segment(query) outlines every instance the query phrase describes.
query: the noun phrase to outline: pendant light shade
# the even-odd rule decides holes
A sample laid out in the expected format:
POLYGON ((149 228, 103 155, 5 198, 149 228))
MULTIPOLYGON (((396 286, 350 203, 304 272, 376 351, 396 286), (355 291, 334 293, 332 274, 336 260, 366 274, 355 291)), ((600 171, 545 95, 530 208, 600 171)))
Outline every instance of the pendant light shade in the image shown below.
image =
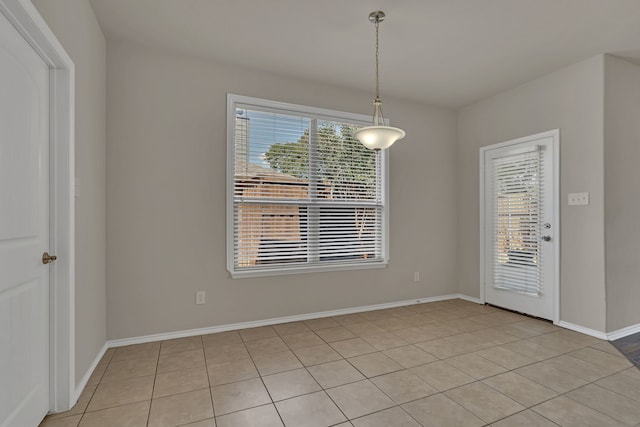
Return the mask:
POLYGON ((385 126, 370 126, 361 128, 353 134, 355 138, 356 138, 366 147, 373 150, 379 150, 389 148, 395 141, 402 139, 406 134, 404 130, 395 127, 385 126))
POLYGON ((385 17, 384 11, 375 11, 369 14, 369 21, 375 24, 376 34, 376 97, 374 103, 373 126, 364 127, 354 132, 354 137, 357 139, 366 147, 373 150, 380 150, 388 148, 395 142, 405 137, 406 134, 404 130, 395 127, 385 126, 381 106, 382 102, 379 95, 379 23, 383 21, 385 17))

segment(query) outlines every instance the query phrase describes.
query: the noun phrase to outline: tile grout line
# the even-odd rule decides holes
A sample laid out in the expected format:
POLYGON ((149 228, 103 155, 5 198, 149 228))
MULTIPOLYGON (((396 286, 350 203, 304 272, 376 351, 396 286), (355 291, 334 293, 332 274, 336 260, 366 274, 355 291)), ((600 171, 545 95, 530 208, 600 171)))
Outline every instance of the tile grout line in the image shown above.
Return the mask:
POLYGON ((162 342, 161 340, 158 350, 158 354, 156 360, 156 365, 155 369, 153 382, 152 386, 148 412, 147 417, 147 421, 146 426, 149 427, 149 426, 151 419, 151 412, 153 405, 155 386, 158 373, 159 358, 161 353, 162 347, 162 342))
MULTIPOLYGON (((506 416, 487 424, 487 425, 491 425, 521 413, 528 411, 532 411, 532 412, 548 421, 557 426, 562 427, 561 425, 552 420, 537 412, 533 410, 533 407, 524 407, 526 408, 522 410, 512 414, 506 416)), ((539 404, 541 404, 548 401, 558 397, 560 396, 556 396, 552 398, 544 401, 539 404)))
POLYGON ((205 371, 207 376, 207 380, 209 395, 210 402, 211 404, 212 413, 212 417, 214 420, 214 424, 215 422, 215 407, 213 402, 212 389, 209 373, 209 367, 206 360, 206 356, 204 343, 204 339, 202 335, 200 335, 200 341, 202 346, 202 350, 205 368, 205 371))

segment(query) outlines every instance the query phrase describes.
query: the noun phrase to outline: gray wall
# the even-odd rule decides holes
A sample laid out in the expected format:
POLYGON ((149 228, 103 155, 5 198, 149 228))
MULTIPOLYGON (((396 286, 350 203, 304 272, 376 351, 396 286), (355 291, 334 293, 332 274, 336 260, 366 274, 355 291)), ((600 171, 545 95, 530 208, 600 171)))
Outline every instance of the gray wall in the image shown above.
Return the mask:
POLYGON ((601 331, 606 329, 604 244, 604 177, 602 156, 603 150, 603 112, 604 56, 597 56, 545 76, 462 109, 458 116, 458 150, 457 154, 458 240, 457 252, 460 292, 473 297, 479 297, 479 170, 478 163, 480 147, 556 128, 560 128, 561 174, 560 186, 561 234, 561 293, 560 316, 561 320, 601 331), (590 192, 591 203, 587 206, 567 206, 567 195, 571 192, 590 192))
POLYGON ((607 290, 607 328, 609 332, 640 323, 640 312, 638 305, 640 298, 640 171, 637 164, 640 159, 640 66, 628 62, 613 56, 606 55, 605 60, 604 168, 605 181, 606 278, 607 290))
POLYGON ((390 265, 385 269, 231 280, 225 266, 226 120, 226 92, 370 115, 373 94, 270 75, 260 71, 241 69, 110 40, 108 45, 107 154, 107 277, 108 339, 115 339, 403 300, 456 293, 456 199, 455 112, 385 97, 385 112, 395 125, 405 129, 408 136, 393 147, 390 154, 390 265), (195 306, 195 290, 207 291, 207 305, 195 306), (413 271, 420 271, 422 281, 413 283, 413 271))
POLYGON ((106 151, 106 42, 88 0, 34 0, 34 4, 74 62, 76 82, 75 93, 75 109, 76 176, 79 184, 79 195, 76 199, 76 275, 75 304, 76 326, 76 383, 80 382, 106 341, 105 267, 106 249, 106 225, 105 210, 106 190, 105 165, 106 151))
POLYGON ((121 338, 461 292, 472 297, 479 297, 478 150, 483 146, 550 129, 561 128, 561 320, 605 332, 640 322, 632 303, 640 298, 640 289, 632 280, 639 275, 637 243, 640 228, 634 227, 640 208, 635 196, 640 179, 632 159, 637 158, 639 128, 637 116, 640 82, 638 67, 614 57, 596 56, 455 112, 390 98, 385 100, 385 111, 395 125, 405 128, 409 136, 391 149, 391 262, 388 269, 231 280, 225 268, 225 96, 227 92, 368 114, 372 94, 236 68, 111 40, 108 47, 87 0, 33 0, 76 64, 76 168, 80 187, 77 202, 76 377, 79 382, 107 338, 121 338), (568 192, 590 191, 591 205, 584 207, 566 206, 568 192), (206 289, 208 301, 203 307, 194 305, 194 292, 206 289), (105 144, 105 121, 108 114, 109 146, 105 144), (413 283, 413 271, 421 272, 422 282, 413 283), (605 288, 605 243, 607 252, 605 288))

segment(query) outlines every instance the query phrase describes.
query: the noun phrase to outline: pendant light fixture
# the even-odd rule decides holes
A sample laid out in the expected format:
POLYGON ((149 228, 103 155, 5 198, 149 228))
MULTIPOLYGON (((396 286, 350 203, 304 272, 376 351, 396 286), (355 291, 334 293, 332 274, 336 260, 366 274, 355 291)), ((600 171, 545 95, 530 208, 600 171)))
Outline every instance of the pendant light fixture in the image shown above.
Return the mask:
POLYGON ((379 94, 379 23, 383 21, 385 17, 385 13, 381 11, 374 11, 369 14, 369 21, 375 25, 376 37, 376 54, 375 58, 376 68, 376 96, 374 102, 373 126, 370 126, 361 128, 354 133, 354 137, 358 139, 364 146, 370 149, 377 150, 385 149, 391 146, 394 142, 403 138, 406 134, 404 130, 395 127, 385 126, 384 118, 382 112, 381 105, 382 103, 379 94))

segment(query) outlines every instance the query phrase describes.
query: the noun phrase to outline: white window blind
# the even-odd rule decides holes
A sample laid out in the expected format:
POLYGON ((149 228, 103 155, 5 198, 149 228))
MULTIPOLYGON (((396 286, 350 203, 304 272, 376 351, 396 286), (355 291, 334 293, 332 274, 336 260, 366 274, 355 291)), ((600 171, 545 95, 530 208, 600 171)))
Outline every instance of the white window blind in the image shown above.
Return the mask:
POLYGON ((343 268, 356 268, 386 264, 385 223, 384 153, 369 150, 353 138, 353 132, 367 123, 368 118, 337 112, 230 95, 229 149, 230 181, 228 256, 228 267, 234 277, 343 268))
POLYGON ((540 217, 542 210, 542 165, 543 157, 540 150, 536 150, 493 159, 493 180, 494 196, 493 223, 495 234, 493 253, 493 267, 494 287, 538 296, 542 291, 542 276, 540 250, 540 217))

